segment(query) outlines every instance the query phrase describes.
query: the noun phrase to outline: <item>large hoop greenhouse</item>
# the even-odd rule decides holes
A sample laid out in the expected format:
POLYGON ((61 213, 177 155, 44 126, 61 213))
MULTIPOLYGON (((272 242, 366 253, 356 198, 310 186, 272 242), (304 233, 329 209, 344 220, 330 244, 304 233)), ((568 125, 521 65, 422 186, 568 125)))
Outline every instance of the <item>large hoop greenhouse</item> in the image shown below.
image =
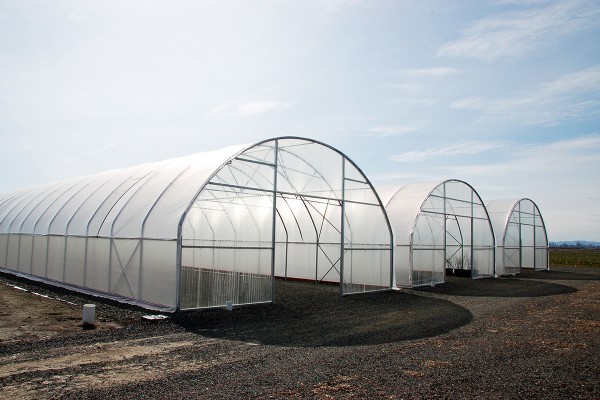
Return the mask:
POLYGON ((359 168, 340 151, 314 140, 294 137, 280 137, 249 145, 237 146, 41 186, 0 196, 0 270, 154 309, 169 311, 268 302, 274 300, 274 280, 276 276, 339 283, 341 295, 387 289, 393 287, 392 231, 383 206, 371 184, 359 168))
POLYGON ((494 277, 494 235, 486 208, 476 191, 468 183, 458 180, 447 180, 440 182, 430 182, 414 183, 403 186, 385 186, 378 189, 395 233, 395 279, 397 286, 410 287, 443 283, 445 279, 446 269, 468 271, 472 278, 494 277))
POLYGON ((498 275, 514 275, 521 272, 523 268, 538 270, 549 270, 548 239, 544 221, 537 205, 531 200, 527 198, 517 200, 494 200, 487 203, 487 207, 495 233, 496 245, 496 271, 498 275))

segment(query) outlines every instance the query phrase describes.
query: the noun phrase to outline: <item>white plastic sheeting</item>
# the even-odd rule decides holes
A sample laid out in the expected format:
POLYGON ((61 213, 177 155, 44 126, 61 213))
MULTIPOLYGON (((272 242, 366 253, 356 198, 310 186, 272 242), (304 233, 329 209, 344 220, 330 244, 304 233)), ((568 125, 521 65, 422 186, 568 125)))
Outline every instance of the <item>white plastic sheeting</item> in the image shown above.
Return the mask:
POLYGON ((525 198, 521 199, 493 200, 486 204, 495 234, 496 246, 496 275, 513 275, 521 272, 521 268, 531 268, 535 270, 547 270, 549 266, 547 233, 543 219, 538 207, 532 200, 525 198))
POLYGON ((408 287, 435 284, 444 282, 446 269, 461 270, 469 270, 473 278, 494 276, 494 237, 490 221, 485 207, 479 196, 473 188, 465 182, 457 180, 448 180, 440 182, 423 182, 394 187, 384 185, 378 189, 394 231, 395 285, 408 287))
POLYGON ((342 295, 391 287, 391 231, 383 208, 371 185, 359 169, 340 152, 324 144, 308 139, 286 137, 268 140, 254 145, 235 146, 180 158, 123 169, 0 195, 0 268, 36 279, 135 303, 146 307, 168 310, 207 307, 273 301, 273 275, 340 282, 342 295))

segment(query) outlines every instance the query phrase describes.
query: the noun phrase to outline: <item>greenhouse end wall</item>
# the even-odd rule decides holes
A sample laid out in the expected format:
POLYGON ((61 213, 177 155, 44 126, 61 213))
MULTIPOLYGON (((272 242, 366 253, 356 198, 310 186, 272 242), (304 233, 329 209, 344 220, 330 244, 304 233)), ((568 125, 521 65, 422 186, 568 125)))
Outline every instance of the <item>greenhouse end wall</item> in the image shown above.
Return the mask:
POLYGON ((273 301, 274 285, 273 278, 277 277, 339 283, 341 295, 392 288, 391 232, 385 211, 371 185, 359 169, 340 152, 318 142, 296 138, 280 138, 259 143, 233 157, 210 177, 189 208, 181 226, 181 309, 191 309, 221 306, 228 302, 234 305, 273 301))
POLYGON ((491 216, 496 236, 496 269, 499 275, 514 275, 520 273, 522 269, 547 270, 549 267, 547 234, 544 221, 538 207, 531 199, 524 198, 517 200, 511 199, 490 201, 487 206, 491 216))
POLYGON ((396 285, 408 287, 439 284, 445 282, 446 269, 459 270, 468 270, 473 278, 489 277, 494 276, 494 236, 490 220, 485 207, 479 196, 473 188, 465 182, 457 180, 448 180, 440 182, 426 182, 409 184, 395 189, 386 186, 383 190, 387 195, 386 209, 395 233, 395 273, 396 285))

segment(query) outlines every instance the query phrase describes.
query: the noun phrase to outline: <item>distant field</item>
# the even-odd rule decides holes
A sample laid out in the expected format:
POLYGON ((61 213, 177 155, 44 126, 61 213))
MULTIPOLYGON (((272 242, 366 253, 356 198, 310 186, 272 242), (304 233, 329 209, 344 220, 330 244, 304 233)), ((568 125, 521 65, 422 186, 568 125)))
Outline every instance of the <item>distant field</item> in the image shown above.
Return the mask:
POLYGON ((550 265, 561 265, 584 266, 593 266, 600 267, 600 249, 577 249, 555 248, 550 248, 550 265))

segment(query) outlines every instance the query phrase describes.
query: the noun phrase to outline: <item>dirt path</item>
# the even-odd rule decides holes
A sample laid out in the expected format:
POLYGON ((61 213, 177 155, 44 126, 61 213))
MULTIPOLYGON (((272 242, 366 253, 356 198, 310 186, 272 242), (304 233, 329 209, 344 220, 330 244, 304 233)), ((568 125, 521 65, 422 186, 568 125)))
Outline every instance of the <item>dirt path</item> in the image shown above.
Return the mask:
MULTIPOLYGON (((30 285, 24 285, 19 281, 0 281, 0 344, 33 340, 43 340, 58 336, 79 333, 82 329, 82 301, 74 302, 63 298, 60 293, 56 294, 30 285)), ((97 330, 112 329, 120 327, 118 323, 98 318, 96 325, 97 330)))

